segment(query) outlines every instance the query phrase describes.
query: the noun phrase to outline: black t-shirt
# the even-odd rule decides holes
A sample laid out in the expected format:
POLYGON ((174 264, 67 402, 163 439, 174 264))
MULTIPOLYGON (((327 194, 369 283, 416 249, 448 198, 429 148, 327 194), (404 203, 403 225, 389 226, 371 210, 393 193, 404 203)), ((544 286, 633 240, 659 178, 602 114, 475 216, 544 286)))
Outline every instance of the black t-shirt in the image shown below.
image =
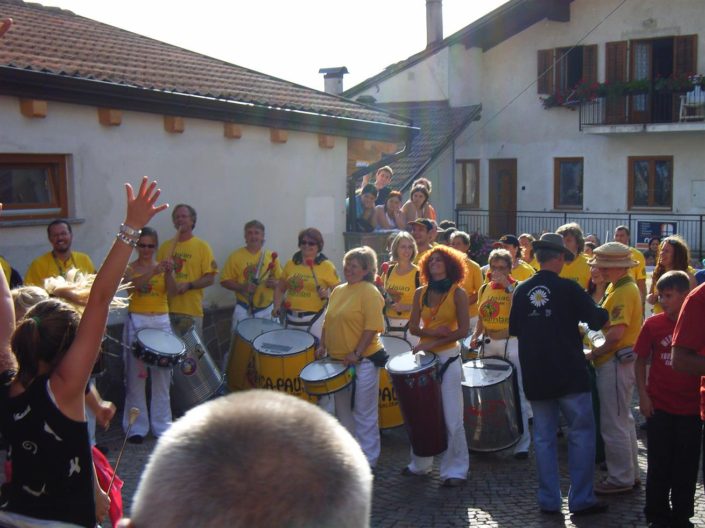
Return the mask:
POLYGON ((516 287, 510 314, 510 334, 518 338, 520 359, 524 390, 528 400, 550 399, 590 390, 589 374, 578 327, 578 322, 585 322, 594 330, 602 328, 608 319, 608 312, 596 305, 591 297, 574 281, 562 278, 550 271, 542 270, 516 287))
POLYGON ((384 205, 386 202, 390 192, 392 191, 391 187, 387 186, 384 187, 378 190, 378 193, 375 202, 376 205, 384 205))
POLYGON ((24 393, 14 397, 9 397, 9 386, 0 387, 0 429, 10 445, 9 456, 12 466, 12 482, 3 484, 0 494, 0 508, 9 511, 36 518, 60 521, 94 528, 96 523, 91 450, 86 422, 77 422, 64 416, 49 396, 48 376, 39 376, 32 382, 24 393))

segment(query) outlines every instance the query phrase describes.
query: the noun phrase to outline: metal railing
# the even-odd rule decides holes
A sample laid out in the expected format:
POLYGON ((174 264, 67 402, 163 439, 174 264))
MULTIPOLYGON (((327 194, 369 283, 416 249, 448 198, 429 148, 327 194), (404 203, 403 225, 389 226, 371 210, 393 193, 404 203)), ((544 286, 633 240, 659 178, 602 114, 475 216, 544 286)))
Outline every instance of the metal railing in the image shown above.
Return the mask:
MULTIPOLYGON (((626 225, 630 228, 632 244, 649 241, 638 240, 639 222, 648 222, 663 225, 666 234, 670 234, 670 224, 675 224, 675 232, 686 240, 690 248, 692 256, 699 259, 703 258, 705 251, 704 237, 705 215, 694 215, 656 212, 648 213, 630 213, 626 212, 612 213, 574 211, 509 211, 499 212, 493 211, 493 215, 503 216, 510 221, 515 217, 516 235, 529 232, 538 238, 542 233, 555 231, 559 226, 571 222, 579 223, 585 234, 594 233, 603 242, 611 240, 616 225, 626 225)), ((505 233, 490 233, 489 210, 456 210, 456 223, 458 228, 469 233, 476 232, 496 238, 505 233)))

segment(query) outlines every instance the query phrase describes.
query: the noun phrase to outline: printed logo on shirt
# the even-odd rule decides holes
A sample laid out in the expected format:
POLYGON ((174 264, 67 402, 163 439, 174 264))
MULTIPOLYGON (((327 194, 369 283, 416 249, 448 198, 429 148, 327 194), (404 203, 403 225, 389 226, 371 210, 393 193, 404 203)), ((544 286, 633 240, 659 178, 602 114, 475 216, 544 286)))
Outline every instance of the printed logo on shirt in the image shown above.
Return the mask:
POLYGON ((304 280, 303 276, 299 274, 292 275, 287 281, 287 288, 288 292, 297 294, 301 295, 304 288, 304 280))
POLYGON ((483 318, 488 319, 492 319, 497 317, 499 313, 500 309, 499 303, 495 299, 490 299, 482 304, 480 308, 483 318))
POLYGON ((540 308, 546 305, 549 301, 549 290, 542 286, 537 286, 530 291, 528 295, 530 303, 536 308, 540 308))
POLYGON ((624 306, 622 305, 617 305, 611 310, 610 317, 613 320, 617 320, 621 317, 624 306))

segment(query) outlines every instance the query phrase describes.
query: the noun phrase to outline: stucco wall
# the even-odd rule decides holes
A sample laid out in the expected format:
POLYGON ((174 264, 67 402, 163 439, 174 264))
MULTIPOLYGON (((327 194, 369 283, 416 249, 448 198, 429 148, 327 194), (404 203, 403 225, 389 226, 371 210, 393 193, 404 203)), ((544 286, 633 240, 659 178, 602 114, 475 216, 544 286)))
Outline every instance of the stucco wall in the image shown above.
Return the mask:
MULTIPOLYGON (((124 194, 122 182, 137 182, 144 173, 157 179, 163 189, 162 200, 174 204, 185 201, 195 207, 199 215, 195 234, 210 242, 220 267, 232 250, 243 245, 242 225, 255 217, 267 226, 267 246, 279 252, 283 261, 296 251, 296 236, 299 230, 310 225, 321 229, 325 239, 324 251, 338 266, 344 252, 342 233, 345 228, 345 176, 347 153, 347 139, 337 136, 334 149, 320 149, 316 134, 289 131, 287 144, 275 144, 270 141, 269 129, 243 125, 241 140, 223 138, 223 123, 186 118, 184 134, 169 134, 164 131, 162 116, 130 112, 123 112, 122 126, 106 128, 98 123, 96 108, 50 102, 46 119, 29 119, 21 116, 17 98, 0 97, 0 153, 54 153, 71 155, 70 186, 69 190, 72 216, 86 219, 85 223, 74 225, 74 249, 88 253, 99 266, 124 215, 124 194)), ((44 226, 4 228, 0 251, 23 275, 32 259, 49 249, 44 226)), ((206 304, 233 304, 232 294, 218 285, 206 289, 206 304)), ((153 224, 164 240, 174 235, 168 211, 160 215, 153 224)))

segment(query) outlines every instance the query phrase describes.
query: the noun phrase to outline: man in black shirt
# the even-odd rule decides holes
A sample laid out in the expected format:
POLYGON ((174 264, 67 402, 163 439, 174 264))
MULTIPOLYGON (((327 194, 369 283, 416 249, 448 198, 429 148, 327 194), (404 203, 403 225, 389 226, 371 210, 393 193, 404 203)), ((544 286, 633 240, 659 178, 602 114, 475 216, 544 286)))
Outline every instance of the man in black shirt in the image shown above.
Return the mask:
POLYGON ((593 490, 595 442, 595 428, 588 370, 578 325, 581 320, 597 331, 609 320, 607 311, 597 306, 586 292, 575 282, 558 276, 565 262, 573 259, 573 254, 565 247, 561 235, 549 232, 532 244, 541 269, 538 273, 520 284, 516 289, 510 314, 509 334, 518 338, 525 394, 532 406, 534 424, 533 428, 539 485, 538 500, 540 510, 547 514, 559 514, 561 509, 561 497, 556 446, 556 433, 559 423, 559 412, 565 416, 569 427, 569 471, 571 482, 568 500, 569 511, 577 516, 605 512, 608 505, 597 501, 593 490))

